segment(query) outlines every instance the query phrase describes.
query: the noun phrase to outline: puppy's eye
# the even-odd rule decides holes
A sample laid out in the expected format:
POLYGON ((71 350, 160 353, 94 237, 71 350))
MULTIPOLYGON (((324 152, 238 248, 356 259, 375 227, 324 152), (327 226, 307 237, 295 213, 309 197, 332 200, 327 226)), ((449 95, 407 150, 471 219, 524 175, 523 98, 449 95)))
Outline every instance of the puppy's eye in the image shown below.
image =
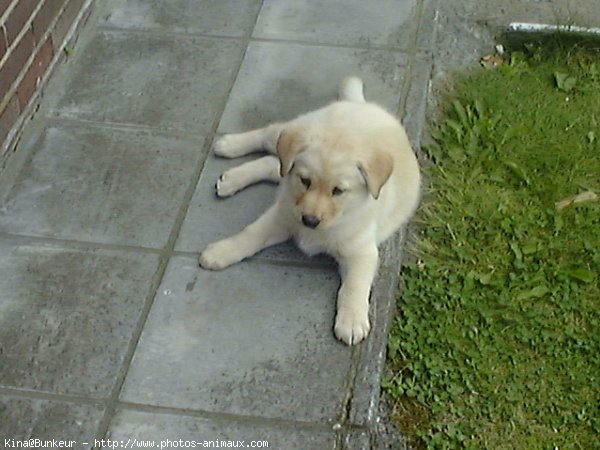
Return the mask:
POLYGON ((300 180, 303 185, 308 189, 309 188, 311 184, 311 180, 309 178, 301 177, 300 176, 300 180))
POLYGON ((344 189, 338 187, 334 187, 332 191, 332 195, 334 196, 338 196, 342 195, 345 191, 344 189))

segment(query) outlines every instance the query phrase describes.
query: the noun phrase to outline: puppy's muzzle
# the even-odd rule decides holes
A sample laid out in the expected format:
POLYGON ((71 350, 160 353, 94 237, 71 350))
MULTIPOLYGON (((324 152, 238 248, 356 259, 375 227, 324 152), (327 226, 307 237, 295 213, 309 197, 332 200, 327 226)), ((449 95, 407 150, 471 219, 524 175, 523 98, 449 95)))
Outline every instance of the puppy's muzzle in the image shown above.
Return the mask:
POLYGON ((320 219, 315 216, 311 215, 303 215, 302 218, 302 222, 305 226, 309 228, 314 229, 320 224, 320 219))

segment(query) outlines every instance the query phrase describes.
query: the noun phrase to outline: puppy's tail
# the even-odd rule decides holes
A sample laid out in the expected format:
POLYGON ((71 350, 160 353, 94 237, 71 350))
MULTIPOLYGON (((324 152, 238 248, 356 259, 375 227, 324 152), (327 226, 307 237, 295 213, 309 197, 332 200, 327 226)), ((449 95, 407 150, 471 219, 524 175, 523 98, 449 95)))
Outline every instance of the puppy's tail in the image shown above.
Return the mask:
POLYGON ((345 100, 359 102, 365 102, 364 91, 364 86, 363 81, 359 78, 355 76, 347 76, 342 82, 340 86, 339 94, 340 100, 345 100))

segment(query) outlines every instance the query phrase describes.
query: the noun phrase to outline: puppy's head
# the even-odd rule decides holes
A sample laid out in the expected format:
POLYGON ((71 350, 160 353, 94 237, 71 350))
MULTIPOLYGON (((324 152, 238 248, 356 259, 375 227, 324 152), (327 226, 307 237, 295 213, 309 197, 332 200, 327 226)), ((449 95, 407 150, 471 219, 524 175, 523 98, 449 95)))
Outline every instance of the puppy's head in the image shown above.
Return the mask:
POLYGON ((294 217, 306 227, 313 229, 325 230, 344 218, 360 212, 362 207, 369 201, 378 199, 382 188, 389 178, 393 168, 393 160, 389 154, 372 143, 368 143, 348 130, 311 126, 312 127, 286 129, 281 133, 277 146, 277 152, 280 162, 280 172, 294 200, 294 217))

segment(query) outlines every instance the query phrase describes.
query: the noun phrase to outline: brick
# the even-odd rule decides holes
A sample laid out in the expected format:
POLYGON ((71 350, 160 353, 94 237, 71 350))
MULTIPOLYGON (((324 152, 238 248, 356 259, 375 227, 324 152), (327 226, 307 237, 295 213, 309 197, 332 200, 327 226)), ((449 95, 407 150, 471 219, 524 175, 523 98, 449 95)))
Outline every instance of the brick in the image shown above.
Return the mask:
MULTIPOLYGON (((4 0, 0 1, 0 18, 2 15, 8 8, 11 3, 11 1, 9 0, 4 0)), ((15 3, 19 0, 13 0, 13 3, 15 3)))
POLYGON ((44 34, 48 31, 50 25, 60 11, 66 0, 46 0, 36 15, 33 20, 32 27, 36 42, 40 42, 43 38, 44 34))
POLYGON ((20 111, 24 110, 37 87, 39 78, 42 78, 52 60, 54 54, 53 45, 51 38, 48 38, 43 46, 39 50, 33 61, 22 80, 17 90, 17 94, 20 111))
POLYGON ((10 102, 7 105, 2 113, 0 113, 0 147, 7 137, 10 131, 16 122, 19 116, 18 102, 16 98, 12 98, 10 102))
POLYGON ((32 15, 33 11, 42 0, 19 0, 14 8, 10 13, 5 24, 7 40, 10 47, 14 41, 32 15))
POLYGON ((53 32, 53 40, 55 47, 55 51, 59 50, 64 43, 65 38, 69 30, 73 24, 84 3, 84 0, 68 0, 68 4, 63 11, 57 23, 53 32))
POLYGON ((34 45, 33 33, 29 30, 16 45, 16 46, 10 54, 8 58, 0 68, 0 99, 4 98, 11 86, 18 76, 33 51, 34 45))

